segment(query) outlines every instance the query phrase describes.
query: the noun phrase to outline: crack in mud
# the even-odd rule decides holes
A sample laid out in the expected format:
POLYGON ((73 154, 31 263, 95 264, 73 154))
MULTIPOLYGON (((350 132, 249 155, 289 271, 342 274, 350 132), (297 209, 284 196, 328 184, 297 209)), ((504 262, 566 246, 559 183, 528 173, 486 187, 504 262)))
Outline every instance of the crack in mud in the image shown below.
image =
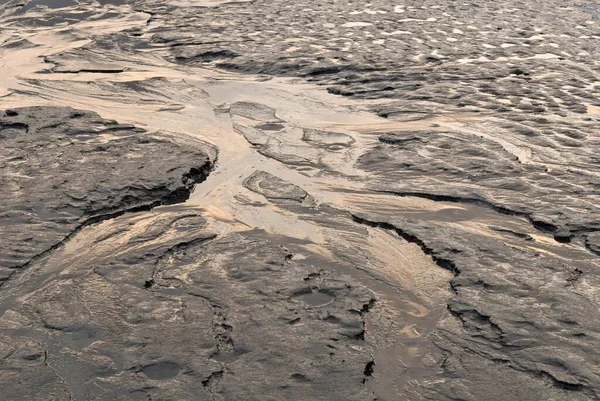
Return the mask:
POLYGON ((12 272, 7 277, 0 281, 0 288, 9 281, 16 275, 22 272, 35 262, 45 257, 64 245, 79 232, 86 227, 109 220, 114 219, 128 213, 147 212, 158 206, 171 205, 185 202, 189 197, 193 191, 196 185, 204 182, 215 166, 214 162, 208 162, 201 168, 193 168, 182 177, 182 182, 185 186, 172 192, 162 199, 143 205, 137 205, 133 207, 112 212, 104 211, 98 211, 99 213, 87 218, 77 226, 65 237, 60 241, 49 248, 36 255, 22 265, 13 268, 12 272))
MULTIPOLYGON (((450 300, 446 307, 450 314, 460 321, 467 333, 474 324, 488 326, 492 334, 483 336, 485 340, 497 343, 500 347, 508 352, 514 352, 526 349, 526 347, 516 346, 507 342, 506 337, 509 333, 505 332, 500 325, 493 321, 491 317, 475 309, 455 308, 456 300, 450 300)), ((405 231, 393 224, 370 220, 350 213, 353 220, 357 223, 373 227, 378 227, 393 231, 406 241, 418 245, 424 254, 429 255, 437 265, 453 273, 454 278, 449 284, 456 297, 460 286, 454 282, 461 274, 461 269, 454 261, 437 256, 436 251, 427 245, 425 241, 405 231)), ((509 357, 505 360, 496 358, 486 354, 480 354, 486 358, 501 363, 514 370, 548 380, 554 387, 573 392, 581 392, 593 398, 594 392, 585 381, 582 377, 582 383, 572 383, 562 380, 555 375, 540 368, 532 369, 517 365, 511 361, 509 357)), ((585 273, 581 270, 575 267, 566 279, 567 286, 574 286, 585 273)), ((472 333, 472 337, 476 339, 480 334, 472 333)), ((405 196, 415 196, 413 192, 405 196)), ((448 201, 448 197, 444 197, 444 201, 448 201)), ((482 330, 478 326, 477 331, 482 330)))
POLYGON ((372 221, 365 219, 351 213, 350 215, 355 222, 373 227, 378 227, 394 231, 402 238, 408 242, 414 243, 420 247, 423 253, 431 257, 434 262, 440 267, 453 273, 455 277, 459 275, 460 271, 453 261, 448 259, 437 256, 435 251, 426 245, 424 241, 415 236, 410 234, 395 226, 389 223, 372 221))
POLYGON ((445 195, 417 192, 402 191, 404 192, 395 191, 381 190, 376 192, 391 194, 402 197, 415 197, 437 201, 456 203, 472 204, 485 207, 493 210, 501 214, 513 216, 524 217, 531 223, 533 227, 542 232, 551 234, 557 231, 558 227, 550 223, 537 220, 533 217, 531 213, 517 211, 501 206, 496 205, 489 201, 482 199, 445 195))

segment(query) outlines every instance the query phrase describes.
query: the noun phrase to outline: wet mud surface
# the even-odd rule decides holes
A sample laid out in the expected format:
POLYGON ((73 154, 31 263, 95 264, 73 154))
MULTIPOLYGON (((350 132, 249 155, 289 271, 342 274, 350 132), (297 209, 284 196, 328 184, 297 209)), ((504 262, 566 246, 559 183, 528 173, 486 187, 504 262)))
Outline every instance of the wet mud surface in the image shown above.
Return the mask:
POLYGON ((600 243, 599 182, 598 15, 593 1, 426 2, 333 2, 142 0, 8 0, 0 3, 0 252, 0 391, 9 400, 546 400, 595 400, 600 398, 600 303, 600 243))

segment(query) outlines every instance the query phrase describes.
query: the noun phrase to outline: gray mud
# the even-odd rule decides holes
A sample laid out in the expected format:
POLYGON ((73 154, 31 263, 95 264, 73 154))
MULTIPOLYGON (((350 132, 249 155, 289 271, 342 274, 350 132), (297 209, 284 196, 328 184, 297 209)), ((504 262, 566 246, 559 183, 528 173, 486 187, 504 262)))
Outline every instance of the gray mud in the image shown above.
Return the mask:
POLYGON ((6 400, 491 400, 600 400, 600 275, 599 65, 597 61, 598 15, 594 1, 421 2, 338 2, 143 0, 8 0, 0 3, 0 382, 0 392, 6 400))

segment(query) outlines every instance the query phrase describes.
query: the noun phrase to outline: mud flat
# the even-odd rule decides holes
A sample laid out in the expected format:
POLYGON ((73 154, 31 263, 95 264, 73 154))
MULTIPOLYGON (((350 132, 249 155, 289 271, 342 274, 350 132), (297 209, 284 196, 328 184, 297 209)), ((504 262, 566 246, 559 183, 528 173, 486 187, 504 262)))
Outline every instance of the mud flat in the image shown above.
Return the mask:
POLYGON ((9 0, 0 5, 0 306, 0 392, 9 400, 545 400, 595 400, 600 398, 599 229, 598 111, 597 14, 592 2, 521 1, 448 4, 441 1, 348 3, 335 2, 138 0, 9 0))

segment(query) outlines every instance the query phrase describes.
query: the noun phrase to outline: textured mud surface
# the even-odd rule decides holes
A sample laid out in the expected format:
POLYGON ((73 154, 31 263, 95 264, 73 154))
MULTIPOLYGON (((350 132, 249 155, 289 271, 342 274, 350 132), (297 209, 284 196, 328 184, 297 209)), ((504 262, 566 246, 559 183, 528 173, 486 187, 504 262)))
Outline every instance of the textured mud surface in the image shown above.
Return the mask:
POLYGON ((216 156, 210 146, 190 140, 186 143, 165 136, 145 134, 145 130, 103 119, 94 113, 77 111, 69 108, 34 107, 6 110, 0 119, 0 140, 2 144, 3 174, 0 183, 8 196, 1 206, 0 214, 3 221, 0 239, 3 243, 2 268, 21 268, 49 249, 55 247, 75 231, 86 225, 133 210, 146 209, 160 204, 184 202, 189 196, 195 183, 205 180, 216 156))
POLYGON ((362 316, 372 299, 369 292, 314 267, 293 260, 293 254, 263 233, 233 234, 218 238, 206 228, 206 221, 201 215, 186 211, 166 212, 157 215, 138 217, 124 223, 108 222, 86 232, 77 252, 62 250, 37 264, 40 272, 53 268, 55 277, 36 288, 31 289, 31 278, 15 291, 32 290, 23 306, 11 306, 2 319, 2 338, 4 393, 9 399, 33 399, 42 392, 49 399, 117 399, 123 397, 134 400, 161 399, 246 399, 248 394, 267 394, 266 399, 313 399, 362 400, 370 396, 363 383, 365 366, 372 360, 360 334, 364 332, 362 316))
POLYGON ((0 3, 0 252, 0 391, 10 400, 314 400, 595 400, 600 398, 600 307, 599 118, 598 12, 594 1, 357 2, 137 0, 8 0, 0 3))

